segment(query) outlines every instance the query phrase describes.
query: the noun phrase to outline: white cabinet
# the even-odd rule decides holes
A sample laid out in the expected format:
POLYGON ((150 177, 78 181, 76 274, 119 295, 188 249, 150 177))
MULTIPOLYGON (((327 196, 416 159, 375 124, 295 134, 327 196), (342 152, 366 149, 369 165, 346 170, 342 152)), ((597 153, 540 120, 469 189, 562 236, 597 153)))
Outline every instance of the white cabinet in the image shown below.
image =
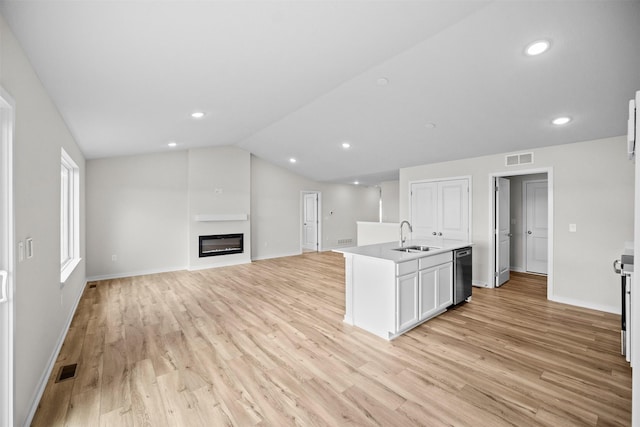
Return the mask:
POLYGON ((396 327, 396 331, 403 330, 412 326, 419 320, 418 313, 418 276, 417 271, 408 275, 398 277, 396 280, 396 296, 397 306, 396 327))
POLYGON ((411 223, 413 227, 412 239, 430 239, 437 238, 468 241, 470 239, 469 230, 469 179, 464 179, 412 182, 410 186, 411 223))
POLYGON ((415 261, 401 263, 397 265, 396 290, 396 325, 395 334, 415 326, 421 322, 443 312, 453 302, 453 280, 452 253, 448 252, 429 257, 425 257, 415 261))

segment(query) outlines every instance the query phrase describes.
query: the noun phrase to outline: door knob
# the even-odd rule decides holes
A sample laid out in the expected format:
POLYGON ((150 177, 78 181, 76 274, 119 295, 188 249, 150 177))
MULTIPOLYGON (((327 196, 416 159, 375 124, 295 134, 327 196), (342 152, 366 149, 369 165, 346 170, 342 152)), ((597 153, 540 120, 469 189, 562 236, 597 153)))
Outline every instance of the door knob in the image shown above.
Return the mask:
POLYGON ((527 234, 531 235, 532 233, 532 231, 527 231, 527 234))
POLYGON ((432 231, 432 235, 436 236, 434 235, 438 234, 434 231, 433 233, 432 231))
POLYGON ((514 235, 512 233, 508 233, 507 235, 508 237, 512 237, 514 235))
POLYGON ((438 232, 438 236, 442 236, 443 235, 442 232, 438 232))

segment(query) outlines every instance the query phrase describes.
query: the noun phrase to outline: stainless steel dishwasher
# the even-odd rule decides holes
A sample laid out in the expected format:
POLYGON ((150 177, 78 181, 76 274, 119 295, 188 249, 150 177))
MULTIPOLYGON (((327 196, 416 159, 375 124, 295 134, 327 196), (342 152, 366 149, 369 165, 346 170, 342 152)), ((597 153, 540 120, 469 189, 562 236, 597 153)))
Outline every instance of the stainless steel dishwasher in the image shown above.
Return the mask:
POLYGON ((455 305, 465 301, 470 301, 472 294, 472 247, 465 247, 455 250, 453 254, 454 264, 454 287, 453 304, 455 305))

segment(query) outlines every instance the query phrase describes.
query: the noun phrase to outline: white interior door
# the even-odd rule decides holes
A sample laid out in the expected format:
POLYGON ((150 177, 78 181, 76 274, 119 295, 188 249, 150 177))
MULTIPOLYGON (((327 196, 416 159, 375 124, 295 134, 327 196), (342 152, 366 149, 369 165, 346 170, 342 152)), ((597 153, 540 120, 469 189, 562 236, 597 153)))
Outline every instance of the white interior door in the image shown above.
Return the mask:
POLYGON ((548 188, 547 181, 527 181, 524 183, 525 215, 525 227, 526 232, 525 237, 526 254, 525 258, 526 262, 526 271, 541 274, 547 274, 548 256, 548 188))
POLYGON ((304 194, 303 205, 303 249, 318 251, 318 193, 308 193, 304 194))
POLYGON ((511 238, 510 223, 510 181, 505 178, 496 178, 496 223, 495 235, 496 241, 495 245, 496 251, 496 264, 497 272, 495 285, 500 286, 510 279, 510 242, 511 238))
POLYGON ((469 179, 445 180, 438 183, 438 235, 444 239, 469 241, 469 179))
POLYGON ((438 233, 438 187, 437 182, 422 182, 411 184, 411 195, 410 199, 411 203, 411 211, 412 239, 422 239, 433 238, 438 233))
POLYGON ((13 419, 13 254, 12 250, 14 242, 13 233, 12 170, 12 149, 13 103, 0 87, 0 124, 1 128, 0 143, 0 426, 14 426, 13 419))

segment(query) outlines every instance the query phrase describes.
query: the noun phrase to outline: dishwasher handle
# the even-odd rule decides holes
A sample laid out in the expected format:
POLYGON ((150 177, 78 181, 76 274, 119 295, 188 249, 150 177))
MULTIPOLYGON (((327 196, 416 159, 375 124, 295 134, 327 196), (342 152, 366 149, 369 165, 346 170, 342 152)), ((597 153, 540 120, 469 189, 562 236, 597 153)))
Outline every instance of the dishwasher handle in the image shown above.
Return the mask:
POLYGON ((471 249, 467 249, 465 250, 457 251, 455 256, 457 257, 455 258, 461 258, 459 257, 467 256, 471 254, 471 249))

